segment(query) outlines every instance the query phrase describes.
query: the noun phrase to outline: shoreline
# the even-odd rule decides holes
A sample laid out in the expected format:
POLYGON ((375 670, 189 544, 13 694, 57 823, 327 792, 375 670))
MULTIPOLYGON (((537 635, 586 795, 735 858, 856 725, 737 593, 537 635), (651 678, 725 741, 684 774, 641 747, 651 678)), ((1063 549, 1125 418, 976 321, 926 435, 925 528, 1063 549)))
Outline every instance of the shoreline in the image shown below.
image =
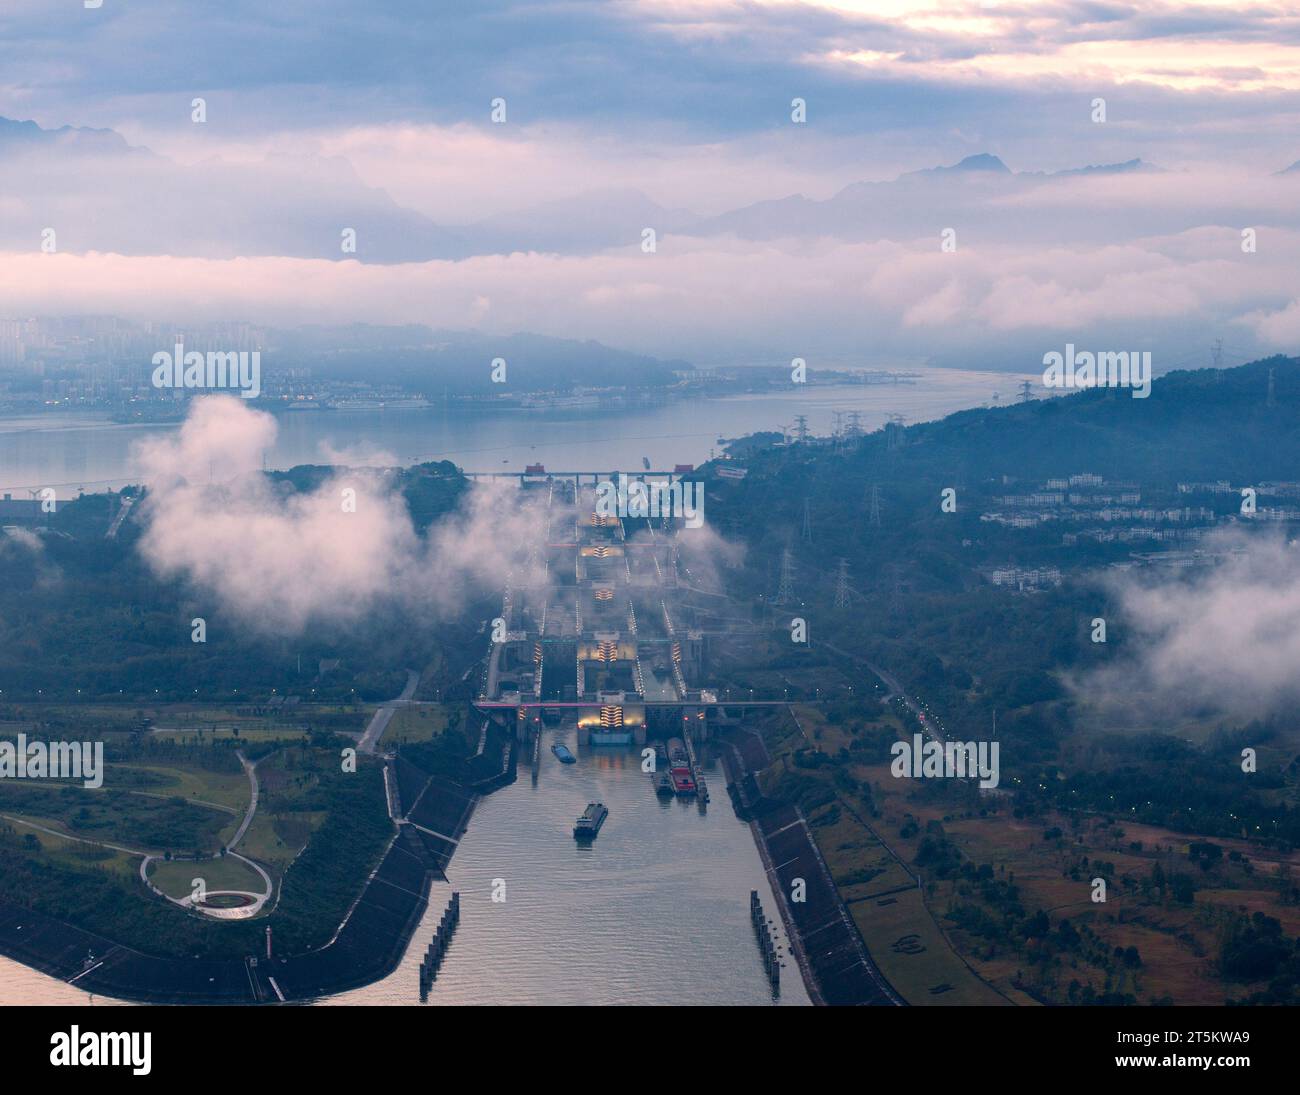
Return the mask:
POLYGON ((727 788, 737 815, 747 822, 759 851, 797 964, 811 999, 818 1006, 908 1006, 874 963, 848 912, 800 810, 763 798, 751 762, 760 758, 746 756, 741 744, 749 745, 750 752, 761 751, 762 759, 771 760, 760 737, 751 731, 735 728, 719 738, 728 748, 722 755, 729 782, 727 788), (787 895, 794 878, 802 878, 813 901, 798 902, 800 909, 797 913, 787 895), (772 845, 779 837, 788 845, 779 864, 772 845), (819 935, 817 954, 810 954, 809 938, 819 935), (744 744, 732 739, 741 734, 751 740, 744 744), (829 913, 814 914, 813 908, 829 909, 829 913))
POLYGON ((471 789, 429 775, 421 789, 438 787, 437 805, 424 793, 418 803, 423 810, 436 809, 451 822, 448 841, 403 820, 330 940, 320 949, 282 958, 253 956, 217 959, 161 957, 142 952, 39 911, 0 900, 0 954, 77 989, 121 1001, 151 1004, 249 1004, 308 1003, 380 981, 396 970, 426 910, 434 883, 447 881, 445 871, 468 824, 480 795, 471 789))
MULTIPOLYGON (((736 438, 779 429, 789 400, 807 409, 813 431, 830 432, 833 410, 860 403, 864 419, 883 420, 885 412, 902 411, 910 424, 934 421, 986 405, 993 388, 1005 388, 1004 407, 1020 374, 931 368, 913 385, 809 384, 799 393, 771 392, 728 393, 678 401, 670 422, 664 406, 623 405, 615 409, 592 408, 529 416, 528 422, 546 423, 532 445, 522 445, 515 435, 526 411, 484 407, 471 414, 433 406, 390 414, 380 409, 355 409, 318 414, 279 414, 275 417, 284 436, 284 451, 270 454, 267 471, 284 471, 297 465, 330 463, 322 457, 318 442, 338 442, 329 435, 346 424, 350 442, 372 443, 398 459, 393 467, 409 467, 422 462, 448 460, 469 471, 502 470, 504 457, 521 472, 526 463, 582 460, 587 467, 594 457, 571 451, 576 444, 564 428, 577 421, 587 429, 582 445, 603 447, 616 441, 622 448, 596 461, 638 467, 643 454, 672 463, 704 463, 719 435, 736 438), (416 441, 416 425, 420 425, 429 439, 416 441), (590 429, 603 423, 618 430, 590 429)), ((0 484, 0 490, 19 495, 31 489, 85 487, 89 493, 101 493, 141 482, 129 458, 129 443, 135 435, 176 430, 182 421, 113 423, 105 411, 74 407, 64 411, 0 415, 0 462, 13 455, 12 482, 0 484), (54 441, 70 434, 83 435, 77 443, 89 445, 90 458, 74 468, 55 456, 54 441), (36 459, 16 451, 20 434, 29 445, 48 437, 36 459), (65 416, 86 416, 99 421, 67 420, 43 429, 40 421, 65 416), (100 447, 91 446, 90 437, 97 435, 118 440, 100 447), (5 424, 22 419, 24 428, 5 432, 5 424)))

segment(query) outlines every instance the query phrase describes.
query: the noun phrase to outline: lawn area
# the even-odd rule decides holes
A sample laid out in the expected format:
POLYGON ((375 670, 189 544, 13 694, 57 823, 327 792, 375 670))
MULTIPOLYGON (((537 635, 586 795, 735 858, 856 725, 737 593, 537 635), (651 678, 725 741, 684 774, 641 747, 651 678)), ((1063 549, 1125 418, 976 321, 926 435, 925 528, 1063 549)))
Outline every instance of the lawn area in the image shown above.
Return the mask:
MULTIPOLYGON (((829 766, 803 768, 781 775, 781 765, 774 765, 763 773, 760 783, 769 794, 791 789, 791 775, 801 783, 800 801, 819 804, 806 809, 809 830, 872 957, 894 988, 912 1005, 1006 1004, 1007 1000, 977 976, 953 948, 930 911, 912 877, 866 823, 871 808, 867 798, 851 788, 839 788, 829 766), (807 790, 819 784, 826 790, 820 794, 807 790), (835 795, 826 802, 826 793, 835 795)), ((874 770, 864 765, 855 768, 868 775, 874 770)), ((903 858, 910 863, 913 853, 902 851, 903 858)))
MULTIPOLYGON (((0 824, 9 825, 27 844, 29 836, 42 851, 52 859, 72 867, 82 869, 92 867, 128 877, 135 877, 138 873, 139 858, 126 853, 87 844, 65 837, 53 835, 33 828, 19 820, 3 820, 0 824)), ((29 821, 49 828, 59 828, 55 820, 30 817, 29 821)))
POLYGON ((791 704, 791 710, 806 735, 807 743, 824 753, 835 754, 842 748, 852 748, 863 734, 876 735, 887 730, 892 740, 907 740, 912 732, 905 729, 897 716, 887 710, 880 718, 867 720, 859 718, 834 722, 827 718, 826 712, 816 706, 804 704, 791 704))
POLYGON ((260 807, 243 840, 235 850, 261 863, 275 878, 296 857, 325 818, 325 811, 301 811, 273 814, 260 807))
POLYGON ((187 860, 155 860, 149 866, 149 878, 152 884, 172 898, 181 899, 191 894, 193 890, 192 879, 202 878, 208 890, 240 890, 261 894, 266 884, 254 869, 232 855, 218 858, 197 861, 187 860))
POLYGON ((919 889, 911 889, 880 898, 855 901, 847 905, 873 959, 891 985, 911 1004, 945 1006, 1007 1004, 1006 1000, 972 973, 951 949, 926 909, 919 889))
POLYGON ((235 773, 218 771, 197 767, 189 768, 138 764, 108 766, 104 784, 114 789, 144 791, 195 800, 226 807, 241 815, 247 808, 250 791, 248 777, 242 772, 235 773), (154 785, 136 787, 129 783, 118 782, 113 777, 118 773, 128 774, 137 771, 158 780, 154 785))
POLYGON ((875 896, 915 885, 910 875, 875 837, 846 810, 841 807, 838 818, 828 825, 814 825, 813 834, 843 899, 847 902, 875 896))
POLYGON ((272 741, 301 741, 306 731, 303 727, 295 725, 233 727, 227 726, 204 727, 200 730, 192 728, 168 728, 153 730, 149 735, 151 739, 187 743, 198 741, 204 744, 217 740, 257 743, 272 741))
POLYGON ((289 746, 264 758, 257 768, 261 791, 258 810, 242 842, 235 850, 264 864, 276 879, 299 854, 326 817, 321 781, 326 772, 322 765, 337 767, 338 761, 335 751, 289 746))
POLYGON ((419 684, 414 698, 420 700, 434 700, 438 698, 444 684, 442 677, 446 660, 441 649, 436 649, 430 660, 421 671, 419 684))
POLYGON ((379 741, 382 746, 389 746, 398 742, 419 742, 431 740, 447 728, 451 710, 459 711, 460 705, 423 704, 401 707, 397 709, 379 741))
POLYGON ((152 851, 216 851, 223 828, 232 832, 237 822, 231 813, 177 798, 160 798, 103 788, 97 790, 84 788, 80 783, 59 785, 34 785, 28 781, 7 780, 0 783, 0 812, 45 820, 51 827, 84 839, 152 851))
POLYGON ((23 703, 12 707, 13 721, 0 723, 0 732, 12 726, 32 734, 32 727, 38 725, 47 728, 53 737, 99 738, 104 733, 125 733, 138 729, 146 712, 137 707, 129 705, 71 705, 36 703, 23 703))

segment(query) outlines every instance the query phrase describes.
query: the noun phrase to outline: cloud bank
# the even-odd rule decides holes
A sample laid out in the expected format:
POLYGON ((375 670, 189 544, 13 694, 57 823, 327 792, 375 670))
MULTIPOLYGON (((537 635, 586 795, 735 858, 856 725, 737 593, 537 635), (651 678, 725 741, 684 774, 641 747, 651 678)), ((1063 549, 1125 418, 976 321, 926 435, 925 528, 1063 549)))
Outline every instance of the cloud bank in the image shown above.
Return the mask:
POLYGON ((543 515, 509 486, 472 487, 459 510, 434 525, 426 538, 417 535, 391 477, 382 471, 337 469, 314 489, 295 493, 282 489, 260 473, 261 453, 274 445, 276 420, 228 395, 194 399, 188 418, 176 434, 142 443, 137 450, 138 469, 149 487, 140 515, 145 529, 138 547, 151 566, 163 578, 183 578, 251 631, 293 635, 316 623, 348 624, 387 604, 395 611, 452 612, 478 593, 500 589, 524 545, 544 531, 543 515))
POLYGON ((1293 709, 1300 696, 1300 546, 1279 536, 1249 536, 1237 531, 1206 539, 1206 550, 1234 553, 1211 569, 1155 581, 1150 569, 1109 580, 1108 589, 1120 607, 1120 625, 1130 631, 1117 663, 1077 679, 1074 686, 1080 698, 1104 705, 1113 702, 1147 712, 1146 726, 1194 713, 1210 713, 1240 721, 1293 709))

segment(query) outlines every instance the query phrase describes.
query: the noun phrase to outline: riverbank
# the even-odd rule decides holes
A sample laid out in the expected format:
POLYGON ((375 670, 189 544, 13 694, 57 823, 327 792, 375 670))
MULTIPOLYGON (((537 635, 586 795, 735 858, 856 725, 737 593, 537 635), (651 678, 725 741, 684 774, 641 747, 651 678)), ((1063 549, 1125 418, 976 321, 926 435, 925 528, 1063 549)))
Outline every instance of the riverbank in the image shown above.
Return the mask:
POLYGON ((905 1003, 884 978, 870 957, 844 905, 798 807, 765 799, 755 777, 772 762, 760 737, 751 731, 731 728, 720 735, 729 793, 738 815, 748 820, 769 877, 792 949, 812 999, 818 1004, 900 1006, 905 1003))
POLYGON ((400 822, 383 856, 327 945, 313 952, 282 957, 264 954, 236 959, 178 959, 149 955, 50 916, 7 902, 0 902, 0 953, 86 992, 145 1003, 247 1004, 308 1000, 353 989, 384 978, 396 968, 426 910, 431 884, 447 879, 445 872, 479 797, 454 783, 431 774, 403 759, 404 810, 411 811, 418 805, 422 825, 400 822))

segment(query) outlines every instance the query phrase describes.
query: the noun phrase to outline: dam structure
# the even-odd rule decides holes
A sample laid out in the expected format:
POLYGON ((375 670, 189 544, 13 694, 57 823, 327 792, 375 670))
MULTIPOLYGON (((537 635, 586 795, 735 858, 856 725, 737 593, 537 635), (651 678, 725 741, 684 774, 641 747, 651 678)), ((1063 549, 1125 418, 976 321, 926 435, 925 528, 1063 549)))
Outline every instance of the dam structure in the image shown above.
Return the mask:
MULTIPOLYGON (((707 684, 708 650, 704 621, 680 572, 681 537, 693 534, 679 516, 640 517, 601 513, 595 501, 600 474, 546 475, 541 466, 533 466, 520 485, 545 528, 545 542, 530 545, 527 565, 508 577, 475 708, 521 742, 530 742, 543 726, 576 719, 579 745, 644 745, 648 738, 686 737, 703 741, 719 714, 717 692, 707 684)), ((690 468, 672 472, 638 472, 636 478, 649 482, 673 483, 690 468)))

